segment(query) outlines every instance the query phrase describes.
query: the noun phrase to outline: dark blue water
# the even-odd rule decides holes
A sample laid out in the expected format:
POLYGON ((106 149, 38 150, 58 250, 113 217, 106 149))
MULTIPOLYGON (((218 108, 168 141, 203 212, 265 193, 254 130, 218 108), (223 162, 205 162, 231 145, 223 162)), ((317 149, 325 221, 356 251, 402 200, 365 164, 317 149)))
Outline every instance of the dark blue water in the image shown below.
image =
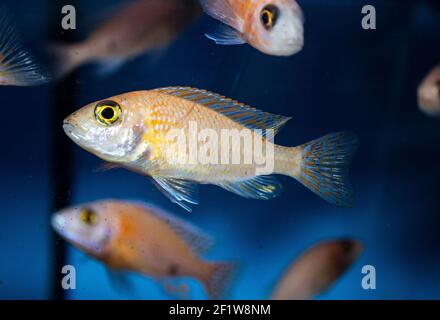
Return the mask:
MULTIPOLYGON (((245 199, 212 186, 202 186, 199 205, 191 214, 170 203, 145 177, 123 170, 95 172, 102 162, 66 139, 73 151, 73 182, 70 190, 71 202, 75 204, 105 198, 138 199, 153 203, 198 225, 217 239, 216 245, 205 257, 214 260, 237 260, 240 264, 240 271, 230 293, 230 298, 251 299, 266 298, 285 267, 306 248, 323 239, 353 237, 362 241, 365 248, 363 255, 343 278, 319 298, 326 299, 408 299, 440 298, 439 247, 440 199, 438 195, 440 176, 440 121, 421 114, 416 105, 416 87, 424 75, 440 60, 440 15, 424 1, 408 1, 302 0, 301 4, 306 14, 306 45, 302 52, 290 58, 277 58, 264 55, 247 46, 220 47, 204 38, 203 33, 213 21, 206 16, 199 20, 158 58, 146 55, 128 63, 115 73, 105 77, 95 77, 93 67, 82 68, 78 81, 71 89, 77 108, 90 102, 124 92, 174 85, 194 86, 218 92, 269 112, 294 117, 276 138, 279 145, 298 145, 328 133, 343 130, 353 130, 360 136, 360 148, 352 166, 352 178, 356 191, 356 201, 352 209, 338 209, 326 203, 292 179, 281 177, 285 190, 279 198, 265 202, 245 199), (378 13, 378 28, 374 32, 361 29, 361 6, 374 3, 378 13), (361 288, 361 267, 368 263, 377 269, 377 290, 366 291, 361 288)), ((0 87, 2 97, 0 203, 0 298, 50 299, 55 255, 49 219, 53 198, 50 164, 52 153, 50 122, 53 108, 63 109, 63 105, 52 106, 53 84, 35 88, 0 87)), ((130 295, 116 290, 102 265, 90 259, 72 247, 68 247, 67 262, 77 268, 77 289, 65 293, 69 299, 131 298, 156 299, 168 298, 159 283, 137 275, 129 276, 135 290, 130 295)), ((24 37, 32 51, 41 52, 53 24, 51 1, 11 1, 3 1, 13 13, 24 37)), ((99 12, 115 5, 115 1, 78 1, 79 24, 76 37, 87 34, 99 12)), ((189 280, 193 298, 204 298, 203 288, 195 281, 189 280)))

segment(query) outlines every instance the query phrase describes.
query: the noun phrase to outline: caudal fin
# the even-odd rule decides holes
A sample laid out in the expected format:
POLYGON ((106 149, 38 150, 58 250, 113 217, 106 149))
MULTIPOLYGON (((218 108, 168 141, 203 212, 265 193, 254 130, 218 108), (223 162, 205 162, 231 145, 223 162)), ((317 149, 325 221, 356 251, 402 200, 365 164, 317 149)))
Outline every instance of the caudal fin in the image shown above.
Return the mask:
POLYGON ((0 84, 4 85, 21 86, 32 86, 41 84, 48 81, 49 77, 42 67, 37 63, 35 59, 25 48, 13 24, 13 19, 4 6, 0 6, 0 84))
POLYGON ((208 279, 205 282, 206 289, 208 294, 211 299, 219 299, 223 298, 231 283, 232 282, 235 268, 236 265, 234 263, 226 262, 220 262, 218 263, 214 263, 210 265, 210 271, 208 279))
POLYGON ((358 145, 358 139, 356 134, 348 132, 341 132, 339 133, 333 133, 308 143, 299 147, 302 156, 299 173, 295 178, 312 191, 331 203, 341 207, 351 207, 353 200, 353 193, 349 179, 349 167, 358 145))

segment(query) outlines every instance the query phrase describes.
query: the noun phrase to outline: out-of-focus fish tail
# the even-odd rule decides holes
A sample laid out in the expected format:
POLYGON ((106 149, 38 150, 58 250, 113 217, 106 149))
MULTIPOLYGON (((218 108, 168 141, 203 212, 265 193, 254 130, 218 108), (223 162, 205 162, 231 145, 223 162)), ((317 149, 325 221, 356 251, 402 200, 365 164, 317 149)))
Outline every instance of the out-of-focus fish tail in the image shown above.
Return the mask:
POLYGON ((49 46, 49 54, 52 60, 52 70, 56 78, 59 79, 67 75, 78 67, 85 62, 83 51, 81 45, 75 44, 53 44, 49 46))
POLYGON ((13 25, 13 18, 5 7, 1 5, 0 10, 0 84, 4 85, 25 86, 35 86, 47 82, 50 78, 40 65, 30 53, 25 50, 24 46, 13 25))
POLYGON ((209 272, 207 277, 205 281, 205 286, 210 299, 219 299, 224 298, 232 282, 236 267, 236 263, 227 262, 209 263, 209 272))
POLYGON ((358 139, 356 134, 348 132, 342 132, 338 133, 333 133, 313 141, 294 149, 301 152, 301 159, 299 165, 293 176, 305 186, 327 201, 341 207, 351 207, 353 200, 353 193, 349 179, 349 167, 358 146, 358 139))

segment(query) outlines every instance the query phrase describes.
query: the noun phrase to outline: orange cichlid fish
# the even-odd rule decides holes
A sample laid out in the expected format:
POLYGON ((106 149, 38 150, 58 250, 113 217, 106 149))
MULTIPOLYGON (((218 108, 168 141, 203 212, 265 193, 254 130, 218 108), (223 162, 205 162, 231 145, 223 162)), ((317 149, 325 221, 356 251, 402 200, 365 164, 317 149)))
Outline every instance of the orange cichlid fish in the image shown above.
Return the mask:
POLYGON ((440 116, 440 65, 438 65, 430 72, 419 87, 418 90, 418 103, 421 110, 427 114, 433 116, 440 116))
POLYGON ((302 300, 311 299, 328 289, 352 264, 362 252, 362 244, 357 241, 348 239, 343 240, 325 241, 311 248, 298 259, 287 271, 280 281, 273 293, 271 299, 276 300, 302 300))
POLYGON ((0 85, 11 86, 34 86, 49 82, 49 77, 40 65, 36 61, 34 57, 27 51, 25 49, 13 25, 13 18, 4 7, 0 7, 0 85))
POLYGON ((339 206, 351 206, 353 196, 348 177, 348 168, 358 143, 356 135, 349 133, 334 133, 297 147, 287 147, 276 145, 270 139, 290 118, 263 112, 214 93, 198 89, 179 87, 170 87, 152 90, 127 93, 89 104, 64 119, 64 131, 79 146, 108 162, 152 177, 157 186, 174 202, 190 211, 190 204, 198 204, 196 184, 214 184, 246 198, 259 199, 271 199, 280 194, 282 187, 273 174, 286 175, 292 177, 329 202, 339 206), (256 156, 259 139, 266 153, 264 161, 256 156), (237 132, 252 139, 238 137, 238 144, 229 142, 229 134, 233 135, 237 132), (173 135, 177 132, 183 136, 183 140, 173 135), (255 157, 249 160, 248 156, 253 152, 255 157), (197 140, 195 147, 191 140, 197 140))
POLYGON ((296 1, 292 0, 200 0, 204 11, 212 17, 224 23, 218 30, 205 34, 208 38, 221 45, 231 45, 247 43, 265 54, 277 56, 290 56, 302 50, 304 43, 304 21, 302 11, 296 1))
POLYGON ((84 41, 74 44, 58 44, 51 47, 55 60, 54 70, 59 78, 84 64, 94 62, 100 63, 104 72, 112 71, 125 62, 146 52, 156 52, 165 48, 202 12, 197 0, 133 0, 128 5, 114 15, 90 34, 84 41))
POLYGON ((221 262, 217 263, 204 261, 198 255, 210 247, 212 240, 197 228, 157 209, 140 203, 111 200, 103 200, 62 210, 52 216, 52 226, 59 235, 89 255, 101 261, 113 271, 124 271, 135 272, 158 279, 162 279, 187 276, 200 280, 204 284, 209 295, 213 298, 220 298, 230 279, 233 269, 233 264, 221 262))

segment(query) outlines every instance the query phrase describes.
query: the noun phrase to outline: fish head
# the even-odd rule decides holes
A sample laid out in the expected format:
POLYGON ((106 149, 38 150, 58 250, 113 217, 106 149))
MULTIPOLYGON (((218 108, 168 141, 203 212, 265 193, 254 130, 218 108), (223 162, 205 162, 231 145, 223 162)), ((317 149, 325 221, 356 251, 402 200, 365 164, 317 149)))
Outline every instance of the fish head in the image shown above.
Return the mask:
POLYGON ((130 96, 126 94, 95 102, 89 104, 80 109, 69 116, 64 120, 63 127, 66 134, 77 144, 86 150, 106 161, 114 163, 125 163, 132 160, 136 160, 137 155, 142 144, 143 135, 146 130, 144 118, 143 114, 139 112, 138 104, 130 96))
POLYGON ((440 80, 435 81, 428 81, 418 88, 418 103, 420 108, 426 113, 433 116, 436 116, 440 115, 440 80))
POLYGON ((304 22, 302 10, 294 0, 264 0, 256 2, 255 10, 251 10, 246 20, 244 27, 246 40, 253 46, 266 54, 278 56, 290 56, 302 50, 304 43, 304 22))
POLYGON ((54 214, 51 221, 53 229, 64 239, 88 253, 94 256, 99 256, 105 251, 109 244, 117 229, 115 218, 111 213, 111 203, 104 201, 63 209, 54 214))

